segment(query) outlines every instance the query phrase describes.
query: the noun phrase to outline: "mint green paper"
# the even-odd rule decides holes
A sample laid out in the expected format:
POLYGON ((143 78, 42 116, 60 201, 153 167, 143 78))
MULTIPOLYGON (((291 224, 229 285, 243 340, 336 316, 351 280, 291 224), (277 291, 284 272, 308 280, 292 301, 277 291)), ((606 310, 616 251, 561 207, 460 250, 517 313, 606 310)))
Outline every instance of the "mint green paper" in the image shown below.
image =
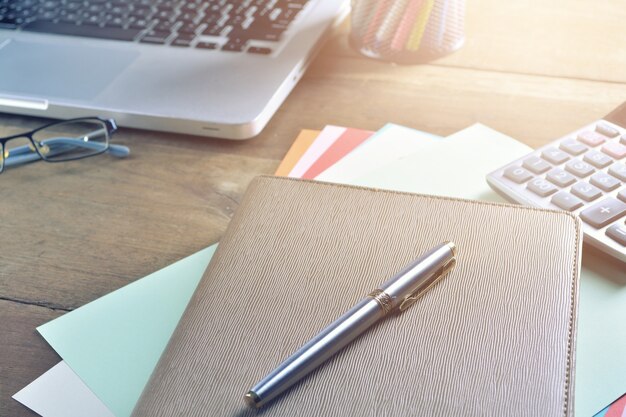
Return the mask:
POLYGON ((586 246, 583 251, 583 260, 580 287, 578 333, 575 376, 575 411, 577 416, 590 416, 599 411, 626 393, 626 267, 615 260, 601 254, 593 248, 586 246))
POLYGON ((214 245, 147 276, 37 328, 40 333, 72 369, 117 417, 129 416, 190 299, 217 246, 214 245))

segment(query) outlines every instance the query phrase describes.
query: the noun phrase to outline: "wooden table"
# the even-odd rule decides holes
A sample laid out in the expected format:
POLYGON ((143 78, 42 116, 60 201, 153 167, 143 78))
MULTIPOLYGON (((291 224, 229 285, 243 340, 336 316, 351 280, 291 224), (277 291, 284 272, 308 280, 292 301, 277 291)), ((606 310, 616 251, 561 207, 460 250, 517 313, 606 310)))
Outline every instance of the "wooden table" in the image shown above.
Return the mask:
MULTIPOLYGON (((256 175, 272 173, 301 128, 321 129, 327 123, 376 130, 389 121, 446 136, 478 120, 535 148, 605 114, 626 99, 626 9, 622 0, 515 0, 468 0, 467 43, 459 52, 424 66, 397 66, 365 59, 349 49, 344 28, 326 47, 261 135, 251 141, 237 142, 123 129, 113 139, 132 148, 132 156, 124 161, 105 156, 60 164, 39 163, 7 170, 0 178, 0 416, 36 415, 9 397, 61 360, 35 331, 36 327, 218 241, 250 180, 256 175)), ((0 115, 0 136, 40 126, 42 120, 5 114, 0 115)))

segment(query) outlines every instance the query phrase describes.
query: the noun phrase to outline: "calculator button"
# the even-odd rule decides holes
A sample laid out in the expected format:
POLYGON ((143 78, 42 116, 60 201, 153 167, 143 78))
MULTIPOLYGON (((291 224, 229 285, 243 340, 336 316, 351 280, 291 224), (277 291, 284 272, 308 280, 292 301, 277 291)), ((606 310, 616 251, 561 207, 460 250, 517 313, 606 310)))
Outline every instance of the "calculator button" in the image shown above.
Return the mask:
POLYGON ((583 160, 593 165, 598 168, 603 168, 611 164, 613 161, 609 156, 596 150, 591 150, 585 154, 583 160))
POLYGON ((606 141, 606 136, 596 132, 592 131, 583 131, 578 136, 578 140, 592 147, 598 146, 606 141))
POLYGON ((626 181, 626 165, 622 163, 614 163, 609 169, 609 173, 622 181, 626 181))
POLYGON ((595 130, 599 133, 608 137, 611 138, 618 136, 620 132, 616 129, 609 125, 605 123, 598 123, 595 130))
POLYGON ((607 192, 611 191, 615 189, 621 184, 619 180, 612 176, 602 172, 597 172, 599 173, 594 174, 590 179, 591 184, 595 185, 604 191, 607 192))
POLYGON ((595 172, 594 168, 589 164, 580 160, 576 159, 571 161, 566 164, 565 169, 570 172, 581 178, 583 178, 595 172))
POLYGON ((542 197, 548 196, 556 192, 557 188, 551 183, 542 178, 536 178, 529 182, 527 188, 534 193, 542 197))
POLYGON ((519 184, 527 181, 534 176, 530 172, 523 168, 515 166, 511 166, 504 171, 504 176, 509 179, 519 184))
POLYGON ((595 228, 601 228, 618 219, 626 214, 626 204, 612 197, 607 197, 607 198, 582 211, 580 214, 581 219, 595 228))
POLYGON ((560 143, 559 148, 564 151, 570 154, 575 156, 579 155, 589 149, 581 143, 573 139, 568 139, 560 143))
POLYGON ((626 225, 615 224, 611 226, 606 230, 606 235, 610 237, 614 240, 619 243, 623 246, 626 246, 626 225))
POLYGON ((623 201, 626 202, 626 189, 622 190, 618 193, 618 198, 623 201))
POLYGON ((613 142, 608 142, 602 147, 602 151, 608 155, 616 159, 620 159, 626 157, 626 146, 613 142))
POLYGON ((536 174, 541 174, 545 172, 552 167, 546 162, 538 157, 533 156, 523 161, 523 166, 536 174))
POLYGON ((551 202, 560 208, 564 210, 571 211, 575 210, 582 206, 583 206, 583 202, 578 198, 567 192, 562 191, 552 196, 551 202))
POLYGON ((546 149, 542 153, 542 158, 554 164, 560 164, 570 159, 570 156, 563 152, 555 148, 551 147, 546 149))
POLYGON ((602 195, 602 192, 596 187, 585 182, 578 182, 572 187, 571 192, 575 195, 583 199, 588 202, 596 199, 602 195))
POLYGON ((575 182, 576 178, 571 174, 559 168, 554 168, 546 174, 546 179, 558 186, 563 187, 569 186, 575 182))

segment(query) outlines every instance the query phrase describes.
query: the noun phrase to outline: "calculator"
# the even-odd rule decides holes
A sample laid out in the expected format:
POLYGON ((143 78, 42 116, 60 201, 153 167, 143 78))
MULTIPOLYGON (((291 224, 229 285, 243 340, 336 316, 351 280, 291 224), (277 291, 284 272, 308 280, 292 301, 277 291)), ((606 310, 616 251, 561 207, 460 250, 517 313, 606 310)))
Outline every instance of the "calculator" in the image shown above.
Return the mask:
POLYGON ((488 174, 487 181, 492 188, 507 199, 526 205, 566 211, 573 213, 583 221, 584 241, 626 263, 626 102, 607 116, 570 133, 539 149, 488 174))

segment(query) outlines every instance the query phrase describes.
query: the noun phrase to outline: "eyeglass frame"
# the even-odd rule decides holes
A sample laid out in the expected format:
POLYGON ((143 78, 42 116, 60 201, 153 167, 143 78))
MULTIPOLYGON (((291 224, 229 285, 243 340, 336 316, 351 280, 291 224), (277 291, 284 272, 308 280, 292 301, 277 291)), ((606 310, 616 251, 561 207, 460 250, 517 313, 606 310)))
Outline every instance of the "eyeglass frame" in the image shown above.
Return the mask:
POLYGON ((83 117, 57 121, 49 123, 32 130, 18 134, 0 138, 0 173, 4 171, 5 160, 5 145, 11 140, 19 138, 26 138, 30 141, 33 148, 42 160, 53 163, 60 162, 64 162, 92 157, 106 152, 110 146, 109 140, 112 134, 118 130, 117 124, 115 122, 112 118, 107 119, 95 116, 90 117, 83 117), (73 122, 88 121, 86 120, 99 121, 103 123, 107 130, 106 145, 103 149, 91 154, 74 156, 66 159, 56 160, 47 159, 45 155, 40 152, 38 144, 39 142, 34 139, 33 135, 40 131, 55 125, 67 124, 73 122))

